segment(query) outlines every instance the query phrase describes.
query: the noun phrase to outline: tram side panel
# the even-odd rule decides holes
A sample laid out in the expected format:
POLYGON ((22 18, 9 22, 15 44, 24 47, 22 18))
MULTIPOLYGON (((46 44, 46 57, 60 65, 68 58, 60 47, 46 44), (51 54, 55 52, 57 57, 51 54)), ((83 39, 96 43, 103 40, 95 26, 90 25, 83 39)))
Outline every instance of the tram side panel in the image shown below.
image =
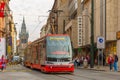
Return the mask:
POLYGON ((36 64, 35 68, 37 69, 40 69, 40 65, 39 54, 40 51, 39 50, 40 46, 39 48, 39 43, 37 43, 36 47, 35 45, 36 55, 36 62, 35 60, 36 64))
POLYGON ((30 51, 29 53, 30 49, 28 48, 27 50, 26 61, 27 66, 30 67, 30 51))
POLYGON ((24 59, 25 57, 24 65, 28 67, 30 67, 30 62, 31 64, 30 60, 31 62, 31 47, 29 46, 27 47, 26 48, 26 49, 24 53, 25 54, 24 59))
POLYGON ((45 67, 46 55, 46 45, 45 40, 43 40, 40 45, 40 59, 41 71, 45 71, 45 67))
POLYGON ((40 52, 39 49, 39 45, 38 44, 34 44, 34 47, 32 47, 32 52, 33 50, 32 54, 32 58, 31 56, 32 60, 31 67, 36 69, 40 69, 41 66, 40 65, 39 52, 40 52))
POLYGON ((37 47, 38 52, 37 57, 38 55, 38 63, 40 66, 40 50, 41 52, 40 47, 41 49, 40 45, 40 41, 38 44, 38 49, 37 47))
POLYGON ((31 58, 30 67, 33 68, 34 68, 34 67, 36 63, 36 52, 34 44, 32 44, 31 51, 31 58))
POLYGON ((26 66, 27 56, 27 47, 24 51, 24 66, 26 66))
MULTIPOLYGON (((31 53, 26 56, 28 57, 29 55, 29 57, 28 61, 30 65, 27 66, 30 66, 32 68, 41 70, 45 70, 45 59, 46 61, 45 55, 46 57, 45 51, 46 53, 45 48, 45 41, 43 40, 42 42, 36 43, 35 42, 31 44, 31 48, 30 46, 28 54, 29 53, 31 53)), ((27 61, 27 60, 26 59, 26 61, 27 61)))

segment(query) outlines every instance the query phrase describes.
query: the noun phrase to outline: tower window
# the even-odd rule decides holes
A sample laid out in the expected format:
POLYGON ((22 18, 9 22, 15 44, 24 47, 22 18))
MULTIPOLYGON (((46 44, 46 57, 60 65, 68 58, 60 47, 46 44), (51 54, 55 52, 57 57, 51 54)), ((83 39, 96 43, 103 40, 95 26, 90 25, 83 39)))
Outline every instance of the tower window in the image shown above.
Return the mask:
POLYGON ((22 43, 26 43, 27 42, 26 39, 22 39, 22 43))

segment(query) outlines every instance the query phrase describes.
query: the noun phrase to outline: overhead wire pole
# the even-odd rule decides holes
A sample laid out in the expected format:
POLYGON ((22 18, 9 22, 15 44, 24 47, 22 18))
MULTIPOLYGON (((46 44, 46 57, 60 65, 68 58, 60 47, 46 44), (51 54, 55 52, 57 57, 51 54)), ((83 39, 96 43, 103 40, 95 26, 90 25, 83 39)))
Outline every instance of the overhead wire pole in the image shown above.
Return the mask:
POLYGON ((91 52, 90 55, 90 68, 94 68, 94 0, 91 0, 91 45, 90 49, 91 47, 90 52, 91 52))

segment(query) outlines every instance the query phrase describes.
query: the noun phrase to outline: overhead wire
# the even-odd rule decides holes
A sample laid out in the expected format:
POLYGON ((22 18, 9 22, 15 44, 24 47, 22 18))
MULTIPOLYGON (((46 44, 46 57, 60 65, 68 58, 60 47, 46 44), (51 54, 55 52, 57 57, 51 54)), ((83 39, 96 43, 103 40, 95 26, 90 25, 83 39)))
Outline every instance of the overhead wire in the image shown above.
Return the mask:
MULTIPOLYGON (((33 36, 33 32, 39 27, 40 23, 42 23, 41 21, 38 23, 38 25, 34 28, 34 30, 30 33, 30 36, 33 36)), ((34 15, 34 16, 38 16, 38 17, 50 17, 45 15, 34 15)), ((93 9, 96 10, 105 6, 105 4, 99 6, 99 7, 93 9)), ((110 3, 112 0, 107 1, 106 4, 110 3)), ((22 16, 21 14, 15 14, 15 15, 19 15, 22 16)), ((61 6, 57 7, 57 9, 60 8, 61 6)), ((59 16, 59 17, 65 17, 65 16, 59 16)), ((26 16, 31 16, 31 15, 26 15, 26 16)), ((66 7, 65 5, 64 7, 66 7)), ((33 16, 33 15, 32 15, 33 16)), ((68 16, 67 16, 68 17, 68 16)))
POLYGON ((43 21, 39 21, 38 25, 36 26, 30 34, 30 36, 32 36, 41 23, 45 21, 46 19, 41 20, 43 21))
MULTIPOLYGON (((105 6, 105 4, 101 5, 98 7, 93 9, 96 10, 105 6)), ((112 0, 110 0, 106 2, 106 4, 110 3, 112 0)), ((47 17, 49 16, 40 15, 42 16, 37 16, 40 17, 47 17)), ((58 16, 61 17, 69 17, 67 16, 58 16)), ((60 4, 59 7, 56 8, 59 9, 61 7, 60 4)), ((62 7, 65 8, 67 6, 62 7)))

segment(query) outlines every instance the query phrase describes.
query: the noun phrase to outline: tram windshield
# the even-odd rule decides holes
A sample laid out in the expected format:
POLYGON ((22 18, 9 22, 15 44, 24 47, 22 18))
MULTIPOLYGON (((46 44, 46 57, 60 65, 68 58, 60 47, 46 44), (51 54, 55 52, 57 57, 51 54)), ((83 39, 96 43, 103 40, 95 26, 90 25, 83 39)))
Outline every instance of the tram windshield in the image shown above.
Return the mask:
POLYGON ((69 37, 67 36, 49 36, 51 37, 47 37, 47 60, 50 61, 55 61, 59 59, 59 60, 64 61, 69 61, 71 59, 72 55, 71 43, 69 37))

